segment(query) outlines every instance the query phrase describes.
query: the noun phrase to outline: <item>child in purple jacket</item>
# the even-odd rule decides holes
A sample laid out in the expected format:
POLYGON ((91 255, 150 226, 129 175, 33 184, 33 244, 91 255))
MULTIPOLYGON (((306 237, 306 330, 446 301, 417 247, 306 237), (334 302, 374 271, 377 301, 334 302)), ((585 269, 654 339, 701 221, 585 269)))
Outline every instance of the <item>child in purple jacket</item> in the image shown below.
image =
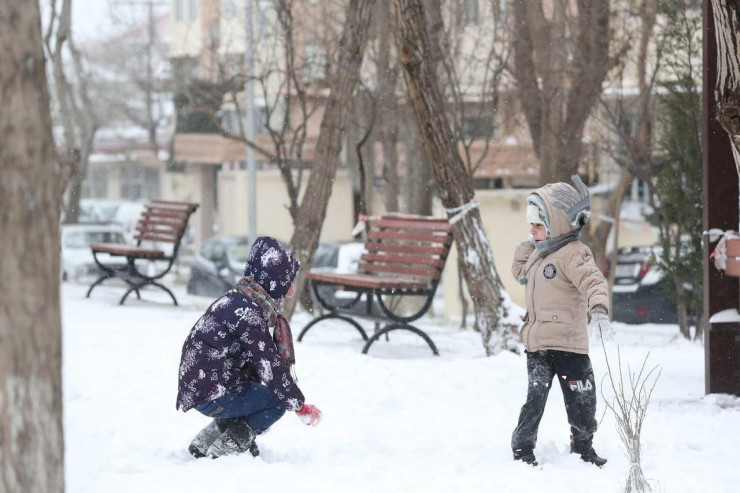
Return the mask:
POLYGON ((315 406, 307 404, 290 371, 295 361, 289 325, 280 312, 283 300, 295 294, 294 280, 300 264, 273 238, 260 236, 252 246, 243 277, 236 288, 229 291, 213 302, 191 330, 183 346, 179 374, 179 385, 176 407, 185 411, 193 408, 213 419, 191 442, 189 450, 194 457, 217 457, 249 451, 255 456, 259 453, 254 440, 284 415, 285 411, 295 411, 305 424, 315 426, 321 421, 321 413, 315 406))

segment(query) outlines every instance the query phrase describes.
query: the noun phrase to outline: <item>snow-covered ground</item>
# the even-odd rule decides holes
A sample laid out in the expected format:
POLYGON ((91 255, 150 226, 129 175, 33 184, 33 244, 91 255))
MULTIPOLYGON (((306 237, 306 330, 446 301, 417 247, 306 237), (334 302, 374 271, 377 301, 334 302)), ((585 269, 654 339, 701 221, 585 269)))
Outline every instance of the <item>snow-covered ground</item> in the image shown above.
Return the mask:
MULTIPOLYGON (((211 300, 176 292, 182 305, 176 308, 156 292, 144 292, 145 302, 130 298, 124 307, 116 305, 122 289, 99 287, 91 299, 84 299, 85 286, 63 285, 64 408, 67 492, 248 492, 265 491, 335 492, 475 492, 479 491, 622 492, 630 465, 621 451, 613 417, 605 415, 593 443, 598 453, 610 460, 601 471, 568 453, 569 430, 559 387, 553 390, 541 425, 536 453, 543 468, 537 469, 512 461, 509 441, 528 387, 524 356, 508 354, 484 358, 477 334, 431 320, 419 324, 434 338, 443 356, 434 358, 418 337, 392 334, 390 343, 379 341, 366 357, 361 354, 362 340, 350 326, 328 321, 314 328, 296 348, 298 381, 309 402, 320 406, 325 420, 316 428, 306 427, 290 413, 258 440, 263 455, 194 460, 185 448, 208 419, 194 411, 184 414, 174 409, 181 344, 191 327, 211 300)), ((623 362, 637 367, 650 350, 650 362, 663 366, 643 432, 644 472, 656 492, 734 492, 740 490, 740 399, 723 395, 704 396, 704 354, 702 346, 679 339, 673 326, 617 326, 617 343, 621 346, 623 362)), ((593 346, 591 355, 598 385, 606 370, 602 348, 593 346)), ((298 313, 292 323, 296 336, 309 317, 298 313)), ((606 407, 600 400, 598 419, 606 407)))

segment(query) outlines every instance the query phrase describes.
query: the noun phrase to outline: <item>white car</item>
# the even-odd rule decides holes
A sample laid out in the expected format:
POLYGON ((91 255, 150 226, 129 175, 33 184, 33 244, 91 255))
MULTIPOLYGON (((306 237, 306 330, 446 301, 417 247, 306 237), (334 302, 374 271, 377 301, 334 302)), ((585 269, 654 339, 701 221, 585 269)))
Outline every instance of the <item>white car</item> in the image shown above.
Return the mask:
MULTIPOLYGON (((101 270, 95 262, 90 246, 93 243, 110 243, 125 244, 122 227, 111 225, 77 224, 61 225, 61 281, 74 281, 78 282, 85 281, 102 274, 101 270)), ((97 257, 106 264, 112 264, 125 265, 126 261, 124 257, 112 257, 102 254, 97 257)))

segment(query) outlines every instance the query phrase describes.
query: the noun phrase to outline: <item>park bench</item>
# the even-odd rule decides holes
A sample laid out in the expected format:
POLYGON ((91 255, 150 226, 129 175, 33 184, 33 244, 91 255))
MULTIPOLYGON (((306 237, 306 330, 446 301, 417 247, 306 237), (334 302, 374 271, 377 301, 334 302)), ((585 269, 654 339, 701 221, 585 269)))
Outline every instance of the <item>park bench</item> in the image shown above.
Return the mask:
POLYGON ((169 294, 174 304, 178 305, 176 298, 168 288, 157 281, 168 273, 177 259, 178 251, 190 217, 198 207, 198 204, 182 202, 151 200, 144 208, 136 226, 136 246, 131 246, 116 244, 91 244, 91 250, 96 263, 104 272, 90 287, 85 297, 89 298, 94 288, 109 279, 119 279, 125 282, 129 287, 120 300, 119 304, 123 305, 129 294, 134 291, 140 300, 140 289, 146 286, 155 286, 169 294), (126 258, 126 264, 108 264, 98 258, 99 254, 126 258), (157 264, 156 272, 150 275, 149 270, 151 261, 157 264), (148 261, 143 265, 137 265, 135 261, 148 261), (161 244, 172 244, 165 247, 161 244))
POLYGON ((362 350, 363 354, 367 353, 371 345, 381 337, 395 330, 409 331, 422 337, 435 355, 440 355, 431 338, 423 331, 410 324, 424 315, 431 306, 453 239, 448 219, 412 215, 388 214, 364 219, 366 231, 365 250, 360 259, 357 273, 334 273, 310 272, 307 278, 319 304, 328 311, 311 320, 298 335, 299 342, 315 324, 328 319, 340 319, 354 326, 366 342, 362 350), (411 297, 422 300, 422 306, 409 314, 396 314, 393 309, 404 303, 397 303, 411 297), (321 294, 322 288, 346 292, 341 305, 329 304, 321 294), (376 321, 376 332, 369 338, 364 330, 352 317, 368 318, 376 321), (364 294, 367 299, 359 311, 356 307, 364 294), (385 323, 383 329, 379 328, 380 323, 385 323))

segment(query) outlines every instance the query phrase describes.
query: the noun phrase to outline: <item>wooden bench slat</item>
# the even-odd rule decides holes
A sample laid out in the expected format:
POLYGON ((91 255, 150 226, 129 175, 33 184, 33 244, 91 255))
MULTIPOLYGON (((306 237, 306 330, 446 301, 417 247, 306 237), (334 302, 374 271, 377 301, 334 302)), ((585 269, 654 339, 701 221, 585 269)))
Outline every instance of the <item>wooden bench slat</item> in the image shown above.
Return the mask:
POLYGON ((142 212, 142 217, 145 217, 150 220, 156 220, 160 218, 169 219, 188 220, 189 214, 185 212, 171 211, 164 211, 146 210, 142 212))
POLYGON ((167 242, 168 243, 177 243, 179 240, 179 238, 175 236, 161 234, 143 233, 145 234, 135 235, 134 238, 139 241, 167 242))
POLYGON ((420 245, 401 244, 387 243, 371 242, 365 244, 365 248, 369 251, 376 252, 384 252, 403 253, 422 254, 443 256, 447 254, 450 248, 432 246, 420 245))
POLYGON ((140 225, 147 226, 151 225, 162 226, 168 226, 180 229, 184 229, 187 223, 181 220, 161 219, 139 219, 137 226, 140 225))
POLYGON ((117 244, 90 244, 92 252, 105 253, 116 256, 128 256, 140 258, 155 259, 164 258, 166 253, 160 250, 129 246, 117 244))
POLYGON ((196 209, 187 204, 175 203, 160 202, 150 201, 149 203, 145 204, 145 208, 150 210, 154 209, 167 210, 174 210, 186 212, 190 212, 196 209))
POLYGON ((397 240, 413 241, 422 243, 443 244, 448 241, 448 235, 421 234, 415 233, 406 233, 394 231, 380 231, 370 230, 367 235, 370 240, 397 240))
POLYGON ((156 199, 152 199, 148 202, 152 204, 157 204, 161 205, 179 207, 186 207, 190 209, 195 210, 199 207, 199 203, 195 203, 176 201, 172 201, 156 199))
POLYGON ((436 269, 428 269, 408 267, 398 264, 381 264, 362 262, 358 262, 358 270, 362 272, 379 272, 399 274, 421 278, 435 280, 441 278, 441 272, 436 269))
POLYGON ((179 228, 174 228, 170 226, 162 225, 137 225, 136 230, 142 233, 164 234, 169 235, 176 236, 180 236, 184 230, 179 228))
POLYGON ((446 260, 429 256, 425 257, 404 255, 388 255, 366 254, 361 254, 361 260, 371 263, 380 262, 384 263, 399 264, 421 265, 442 268, 446 260))
POLYGON ((446 221, 442 222, 419 220, 399 219, 382 217, 382 218, 370 221, 371 227, 405 230, 416 230, 438 232, 442 232, 446 233, 450 231, 450 225, 446 221))
POLYGON ((427 289, 429 284, 418 280, 410 279, 394 278, 363 274, 343 274, 315 273, 311 272, 307 275, 308 279, 346 287, 354 287, 374 289, 427 289))

